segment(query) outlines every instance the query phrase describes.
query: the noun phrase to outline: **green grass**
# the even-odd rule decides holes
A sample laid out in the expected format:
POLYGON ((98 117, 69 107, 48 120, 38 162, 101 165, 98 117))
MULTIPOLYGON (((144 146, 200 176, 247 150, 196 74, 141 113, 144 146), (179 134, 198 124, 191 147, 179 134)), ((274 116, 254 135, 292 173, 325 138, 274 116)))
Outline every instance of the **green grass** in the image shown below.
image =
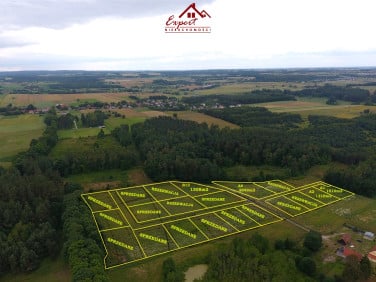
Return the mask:
MULTIPOLYGON (((185 265, 189 261, 196 259, 199 262, 204 262, 207 254, 215 249, 221 244, 228 243, 236 237, 248 238, 255 233, 259 233, 267 238, 272 242, 278 239, 283 239, 287 238, 300 242, 306 232, 285 221, 283 221, 245 232, 232 236, 217 240, 204 244, 184 249, 154 258, 145 260, 141 263, 113 269, 107 272, 111 281, 123 281, 125 276, 131 281, 161 281, 162 273, 162 263, 167 257, 172 257, 178 265, 185 265)), ((344 221, 362 228, 368 226, 367 230, 375 231, 376 225, 376 207, 375 200, 366 198, 357 195, 356 197, 333 204, 294 218, 295 221, 302 223, 313 229, 327 234, 331 232, 336 232, 341 229, 344 221), (351 215, 339 215, 341 209, 351 208, 351 215)), ((339 274, 342 272, 342 264, 336 262, 323 265, 322 270, 328 275, 339 274)))
POLYGON ((12 164, 12 162, 8 162, 0 161, 0 166, 4 168, 10 168, 12 164))
POLYGON ((77 107, 82 104, 87 103, 91 103, 100 102, 96 99, 82 99, 78 98, 81 96, 77 95, 77 98, 75 102, 68 103, 71 105, 69 106, 73 106, 77 107))
POLYGON ((58 158, 62 157, 67 153, 73 150, 76 151, 82 150, 89 146, 93 146, 97 139, 95 138, 82 138, 78 139, 68 139, 60 140, 57 144, 52 150, 50 154, 50 157, 54 158, 58 158))
POLYGON ((296 221, 325 234, 335 233, 340 231, 344 223, 356 226, 365 230, 376 232, 376 200, 367 198, 360 196, 354 196, 330 205, 295 218, 296 221))
MULTIPOLYGON (((101 129, 97 127, 93 128, 82 128, 74 129, 58 130, 58 136, 60 140, 65 139, 78 138, 82 138, 94 136, 97 136, 101 129)), ((102 130, 106 133, 104 134, 108 134, 111 132, 107 131, 109 130, 105 128, 102 130)))
POLYGON ((106 170, 94 172, 85 173, 73 175, 71 175, 65 179, 69 181, 78 183, 84 186, 85 187, 93 183, 100 183, 107 182, 118 181, 120 186, 127 184, 128 178, 127 171, 125 171, 118 169, 109 169, 111 170, 106 170))
POLYGON ((8 117, 0 116, 0 161, 9 162, 18 152, 26 151, 29 147, 31 139, 36 139, 42 135, 45 125, 43 122, 43 118, 37 115, 21 115, 17 116, 8 117))
POLYGON ((223 128, 227 127, 232 129, 237 128, 239 128, 239 126, 221 119, 210 116, 205 114, 192 111, 182 111, 178 112, 166 112, 171 116, 175 113, 177 114, 177 119, 188 120, 193 121, 199 123, 206 123, 210 126, 211 125, 215 125, 221 128, 223 128))
POLYGON ((304 83, 297 83, 275 82, 241 82, 229 83, 224 80, 224 85, 214 88, 210 89, 200 90, 194 91, 194 93, 202 95, 221 94, 235 94, 253 91, 254 90, 270 89, 293 90, 299 90, 304 88, 304 83))
MULTIPOLYGON (((97 136, 101 129, 98 127, 87 128, 83 128, 79 127, 78 129, 70 129, 60 130, 58 131, 58 135, 59 139, 82 138, 86 137, 97 136)), ((112 117, 106 120, 105 121, 105 127, 103 130, 105 134, 110 134, 112 130, 121 125, 126 124, 130 126, 136 123, 140 123, 145 121, 146 118, 137 117, 133 118, 118 118, 112 117)))
POLYGON ((303 238, 305 232, 288 223, 283 221, 270 225, 247 231, 231 236, 218 239, 209 243, 202 244, 177 251, 142 261, 142 263, 136 263, 128 266, 118 267, 107 272, 111 282, 124 281, 124 277, 127 277, 127 281, 149 282, 150 281, 162 281, 162 262, 169 257, 172 257, 178 266, 184 265, 188 266, 206 262, 205 259, 208 254, 224 244, 228 244, 235 238, 249 239, 252 235, 258 232, 272 241, 279 239, 284 239, 288 237, 291 239, 299 241, 303 238))
POLYGON ((227 180, 230 181, 252 181, 252 178, 255 177, 260 176, 260 173, 265 175, 265 176, 269 175, 274 176, 271 178, 276 179, 284 179, 288 172, 288 170, 283 168, 271 166, 251 166, 235 165, 237 166, 230 167, 226 169, 227 180))
POLYGON ((111 117, 105 121, 105 125, 108 130, 112 130, 115 128, 120 126, 121 125, 127 125, 132 126, 133 124, 145 122, 144 121, 147 119, 143 117, 138 117, 124 118, 124 119, 120 117, 120 118, 111 117))
POLYGON ((372 112, 376 112, 376 106, 353 105, 349 102, 342 101, 338 101, 338 105, 326 105, 326 98, 320 98, 300 97, 295 101, 283 101, 277 102, 263 103, 257 104, 257 106, 266 107, 271 111, 276 113, 289 112, 299 114, 306 119, 310 115, 321 115, 332 116, 340 118, 352 118, 357 117, 361 115, 365 109, 369 109, 372 112))
POLYGON ((46 259, 43 261, 38 269, 31 273, 13 274, 8 274, 0 277, 0 282, 38 282, 45 281, 66 282, 70 282, 72 279, 71 273, 69 267, 65 263, 61 255, 57 259, 46 259))

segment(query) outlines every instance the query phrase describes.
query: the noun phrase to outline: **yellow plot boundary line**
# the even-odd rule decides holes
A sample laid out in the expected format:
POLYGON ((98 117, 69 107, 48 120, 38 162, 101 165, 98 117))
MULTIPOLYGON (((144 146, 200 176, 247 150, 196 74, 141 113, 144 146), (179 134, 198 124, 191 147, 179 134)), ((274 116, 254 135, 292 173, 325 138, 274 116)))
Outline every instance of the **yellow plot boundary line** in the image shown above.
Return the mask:
MULTIPOLYGON (((236 204, 247 201, 247 199, 230 191, 223 189, 215 187, 207 186, 206 187, 218 190, 218 191, 207 193, 201 195, 193 196, 176 186, 171 182, 163 182, 158 184, 168 183, 173 185, 182 192, 186 194, 185 196, 177 196, 176 198, 172 198, 160 200, 158 200, 148 191, 146 187, 143 187, 144 189, 155 201, 136 205, 128 206, 122 197, 117 193, 128 210, 132 215, 132 216, 136 223, 142 224, 147 223, 152 221, 161 220, 169 218, 176 216, 180 216, 188 214, 195 212, 204 212, 211 209, 224 207, 228 205, 236 204), (172 214, 163 206, 162 202, 169 201, 182 198, 183 197, 187 197, 198 203, 201 206, 204 208, 178 213, 172 214), (165 216, 160 216, 142 221, 138 219, 131 209, 131 208, 149 205, 152 204, 156 204, 161 207, 169 214, 165 216), (207 206, 200 202, 194 198, 204 197, 204 196, 216 194, 217 193, 227 193, 237 198, 237 201, 229 202, 224 203, 213 206, 207 206)), ((198 183, 190 182, 196 184, 198 183)))
MULTIPOLYGON (((124 265, 133 263, 164 254, 215 240, 282 221, 283 219, 274 213, 254 203, 239 204, 247 200, 240 195, 251 196, 222 185, 215 182, 211 182, 222 187, 214 187, 192 182, 169 181, 153 184, 167 184, 171 185, 186 195, 168 199, 159 200, 152 195, 144 185, 115 189, 108 191, 101 191, 90 193, 81 194, 82 199, 89 208, 103 244, 106 251, 105 257, 103 258, 105 269, 110 269, 124 265), (157 204, 163 208, 162 202, 187 197, 196 202, 201 206, 205 206, 195 198, 222 192, 229 193, 242 201, 226 203, 215 206, 183 213, 173 214, 166 210, 170 216, 154 219, 155 220, 184 215, 188 213, 203 212, 195 215, 187 216, 172 220, 149 225, 143 227, 135 228, 131 225, 127 217, 119 205, 119 199, 136 223, 139 223, 128 205, 119 193, 120 190, 129 189, 142 188, 154 201, 144 204, 157 204), (134 260, 110 266, 106 265, 106 260, 110 255, 105 242, 103 232, 109 232, 114 231, 127 228, 133 235, 143 256, 134 260), (165 229, 165 237, 170 240, 175 244, 176 248, 148 256, 145 251, 143 246, 135 232, 145 229, 157 227, 165 229), (172 234, 167 226, 169 224, 187 220, 205 237, 198 242, 182 246, 172 234), (233 228, 233 232, 219 236, 210 239, 206 233, 198 227, 193 220, 194 218, 205 217, 205 215, 212 215, 233 228), (119 210, 122 218, 128 225, 119 227, 101 230, 98 225, 95 215, 100 212, 115 211, 119 210), (87 196, 108 193, 111 200, 116 208, 93 211, 91 204, 87 201, 87 196), (231 209, 235 210, 251 222, 255 223, 255 226, 242 229, 235 226, 228 221, 232 218, 225 219, 221 212, 228 211, 231 213, 231 209), (173 182, 180 183, 189 183, 214 189, 219 191, 193 196, 185 191, 173 182), (265 212, 270 217, 266 223, 262 223, 253 218, 241 209, 241 207, 254 207, 265 212), (232 207, 224 207, 232 204, 238 204, 232 207), (209 212, 205 212, 210 209, 216 209, 209 212), (116 194, 117 199, 113 198, 116 194)), ((268 198, 265 202, 280 211, 293 217, 321 208, 355 195, 355 194, 349 191, 321 181, 313 183, 296 188, 293 188, 286 192, 277 193, 258 185, 260 188, 275 194, 260 198, 254 198, 260 200, 268 198), (283 198, 307 209, 305 212, 294 215, 292 215, 269 202, 280 197, 283 198), (322 204, 314 208, 310 208, 288 197, 295 193, 304 197, 312 199, 322 204), (329 195, 336 200, 326 203, 307 194, 303 193, 307 189, 313 189, 317 192, 329 195), (337 189, 349 194, 341 198, 320 189, 319 185, 329 188, 337 189)), ((252 183, 256 185, 255 182, 233 182, 227 181, 227 183, 252 183)), ((145 220, 140 223, 145 223, 145 220)), ((288 186, 292 186, 286 183, 288 186)))
POLYGON ((270 205, 279 210, 287 214, 292 217, 298 216, 315 210, 332 204, 345 199, 351 197, 355 194, 345 189, 340 188, 336 186, 320 181, 299 187, 293 191, 268 199, 265 202, 270 205), (284 197, 292 194, 296 193, 298 192, 306 196, 318 201, 322 203, 323 205, 318 207, 312 208, 308 208, 307 206, 303 206, 302 203, 297 203, 298 205, 302 206, 308 210, 293 215, 282 209, 281 209, 276 205, 272 203, 269 202, 272 200, 281 197, 283 197, 287 199, 296 203, 296 202, 292 199, 284 197), (335 200, 327 203, 325 203, 306 194, 301 192, 302 190, 312 189, 320 193, 331 195, 331 197, 335 198, 335 200), (346 196, 341 198, 334 195, 325 191, 320 189, 317 185, 328 185, 335 188, 345 192, 350 194, 346 196))
MULTIPOLYGON (((224 188, 228 190, 235 191, 235 192, 248 197, 252 198, 256 200, 262 200, 275 196, 290 192, 297 189, 297 188, 286 182, 279 180, 277 181, 281 182, 286 185, 289 189, 284 191, 277 192, 262 186, 258 184, 261 183, 266 183, 270 185, 269 183, 277 180, 269 180, 271 181, 259 182, 249 182, 244 181, 240 182, 232 181, 212 181, 214 184, 224 188), (272 194, 264 196, 265 197, 257 197, 247 193, 239 191, 234 188, 233 188, 223 185, 227 183, 232 184, 252 184, 256 186, 260 189, 268 192, 273 193, 272 194), (219 184, 222 183, 224 184, 219 184)), ((281 189, 283 190, 283 188, 279 188, 281 189)))
MULTIPOLYGON (((250 230, 265 226, 277 222, 282 221, 282 219, 277 216, 278 220, 264 224, 260 224, 259 226, 254 226, 237 231, 231 232, 227 234, 219 236, 213 238, 209 238, 204 231, 201 230, 192 220, 192 218, 204 216, 213 214, 221 219, 216 213, 220 211, 215 211, 189 217, 164 223, 157 224, 153 226, 166 225, 170 223, 176 222, 187 219, 197 228, 199 232, 203 234, 206 240, 202 240, 196 243, 191 244, 184 246, 171 250, 152 255, 146 256, 142 258, 123 263, 112 266, 107 266, 105 263, 105 269, 110 269, 129 264, 133 263, 147 259, 165 254, 175 251, 205 243, 222 238, 241 233, 250 230)), ((134 230, 139 232, 139 230, 152 227, 151 225, 146 227, 140 228, 134 230)), ((258 208, 262 209, 262 208, 252 203, 251 205, 255 206, 258 208)), ((240 205, 233 208, 242 207, 244 205, 240 205)), ((173 238, 174 238, 172 234, 168 234, 173 238)), ((176 246, 180 246, 179 245, 176 241, 176 246)), ((234 230, 238 230, 235 227, 234 230)))

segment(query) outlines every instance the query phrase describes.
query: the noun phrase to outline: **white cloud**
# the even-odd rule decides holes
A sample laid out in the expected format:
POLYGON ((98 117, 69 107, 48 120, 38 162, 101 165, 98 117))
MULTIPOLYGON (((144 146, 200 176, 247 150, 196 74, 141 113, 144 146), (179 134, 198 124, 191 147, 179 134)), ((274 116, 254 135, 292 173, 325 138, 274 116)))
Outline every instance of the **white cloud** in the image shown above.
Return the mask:
MULTIPOLYGON (((212 34, 164 34, 164 23, 170 15, 180 13, 187 4, 179 4, 179 9, 160 9, 159 15, 138 17, 123 17, 113 12, 111 16, 97 12, 96 17, 83 23, 75 23, 59 29, 48 27, 27 27, 0 33, 0 38, 6 38, 6 44, 0 44, 0 56, 3 69, 10 68, 66 69, 72 68, 87 69, 178 69, 251 67, 357 66, 376 65, 376 37, 373 36, 373 1, 365 0, 356 2, 348 0, 315 1, 281 0, 252 1, 234 0, 217 0, 207 4, 196 2, 198 9, 204 9, 213 17, 209 20, 212 27, 212 34)), ((95 0, 85 0, 91 3, 95 0)))

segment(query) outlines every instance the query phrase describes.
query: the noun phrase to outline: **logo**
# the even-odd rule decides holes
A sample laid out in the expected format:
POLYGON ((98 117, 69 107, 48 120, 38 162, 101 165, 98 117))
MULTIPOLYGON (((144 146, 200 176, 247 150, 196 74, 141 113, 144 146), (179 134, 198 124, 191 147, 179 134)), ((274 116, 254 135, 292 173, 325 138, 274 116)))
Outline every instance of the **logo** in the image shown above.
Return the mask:
POLYGON ((191 3, 179 16, 172 15, 168 18, 165 24, 165 33, 211 33, 211 27, 207 24, 210 20, 211 16, 205 10, 199 11, 197 8, 195 3, 191 3))

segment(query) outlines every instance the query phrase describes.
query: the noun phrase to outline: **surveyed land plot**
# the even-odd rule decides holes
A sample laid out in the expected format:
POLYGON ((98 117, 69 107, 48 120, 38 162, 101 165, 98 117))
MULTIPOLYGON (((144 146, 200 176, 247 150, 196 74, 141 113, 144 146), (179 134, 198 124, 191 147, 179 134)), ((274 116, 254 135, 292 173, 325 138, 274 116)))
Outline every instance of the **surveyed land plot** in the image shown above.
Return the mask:
POLYGON ((291 191, 296 188, 285 182, 278 180, 271 180, 273 181, 257 182, 241 182, 219 181, 213 181, 213 183, 217 185, 234 191, 235 192, 245 196, 260 200, 272 196, 291 191))
POLYGON ((246 199, 230 191, 226 191, 222 189, 195 183, 189 183, 173 181, 147 185, 113 190, 122 201, 120 206, 128 210, 131 214, 134 220, 138 223, 145 223, 168 218, 174 216, 183 215, 188 213, 204 211, 215 207, 219 207, 244 202, 246 199))
POLYGON ((291 216, 296 216, 322 207, 352 196, 354 195, 354 193, 338 187, 322 182, 317 182, 308 185, 297 188, 294 192, 289 193, 279 196, 268 199, 266 202, 271 205, 287 214, 291 216))
POLYGON ((90 209, 107 254, 104 259, 104 267, 108 269, 146 259, 152 257, 210 241, 274 223, 283 219, 275 213, 264 208, 264 202, 285 215, 293 217, 313 210, 351 196, 354 194, 342 188, 336 187, 323 182, 317 182, 302 187, 296 188, 282 181, 274 180, 265 182, 237 182, 215 181, 213 186, 189 182, 172 181, 84 194, 81 196, 90 209), (261 204, 250 202, 245 195, 261 204))

